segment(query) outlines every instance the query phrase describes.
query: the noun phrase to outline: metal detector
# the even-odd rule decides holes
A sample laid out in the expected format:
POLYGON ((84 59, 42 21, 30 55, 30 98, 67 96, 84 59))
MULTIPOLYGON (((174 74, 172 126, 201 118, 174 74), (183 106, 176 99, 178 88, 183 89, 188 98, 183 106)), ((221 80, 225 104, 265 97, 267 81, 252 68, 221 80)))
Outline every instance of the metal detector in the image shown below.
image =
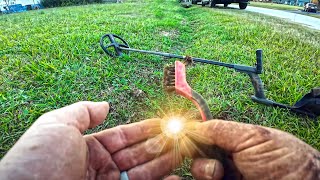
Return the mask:
MULTIPOLYGON (((192 57, 192 61, 201 63, 214 65, 221 66, 233 69, 239 72, 248 74, 249 76, 255 92, 251 97, 254 102, 270 106, 288 109, 296 113, 308 116, 308 117, 315 118, 320 115, 320 87, 315 88, 311 90, 311 92, 306 95, 293 106, 288 105, 279 103, 266 98, 262 81, 258 74, 262 74, 263 66, 263 51, 259 48, 256 52, 256 62, 255 66, 250 66, 235 64, 219 62, 220 61, 211 60, 200 58, 192 57)), ((103 50, 107 54, 111 57, 117 57, 122 56, 126 51, 128 55, 130 51, 131 52, 136 52, 156 55, 165 57, 170 58, 185 59, 187 56, 172 54, 168 53, 136 49, 130 48, 128 43, 124 39, 117 35, 111 34, 107 34, 102 36, 100 40, 100 45, 103 50)))

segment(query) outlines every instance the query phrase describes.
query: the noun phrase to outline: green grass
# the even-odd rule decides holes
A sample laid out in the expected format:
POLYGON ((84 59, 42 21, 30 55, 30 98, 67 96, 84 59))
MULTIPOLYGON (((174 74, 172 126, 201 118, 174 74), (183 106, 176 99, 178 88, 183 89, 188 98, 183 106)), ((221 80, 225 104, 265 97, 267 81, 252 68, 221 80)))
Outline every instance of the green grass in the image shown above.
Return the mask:
POLYGON ((266 8, 272 9, 283 10, 303 10, 303 7, 289 5, 283 4, 270 3, 256 2, 250 2, 249 6, 261 7, 266 8))
POLYGON ((314 12, 308 12, 306 13, 304 12, 299 13, 305 15, 312 17, 320 19, 320 14, 319 13, 315 14, 314 12))
POLYGON ((320 15, 310 14, 307 15, 309 16, 317 18, 320 18, 320 15))
MULTIPOLYGON (((0 142, 0 157, 4 155, 33 122, 43 113, 81 100, 108 101, 112 102, 112 109, 107 122, 91 131, 96 131, 121 124, 162 115, 180 109, 187 111, 195 111, 195 107, 188 101, 179 97, 169 96, 162 91, 162 70, 164 65, 174 61, 155 56, 132 53, 128 56, 112 59, 105 55, 99 46, 99 38, 106 33, 112 33, 120 35, 130 43, 131 47, 135 48, 176 53, 240 64, 253 65, 255 61, 255 49, 263 48, 265 70, 262 76, 268 97, 281 103, 292 104, 299 99, 313 87, 320 86, 320 32, 311 30, 301 26, 287 23, 286 21, 235 9, 214 9, 197 6, 187 9, 182 8, 176 1, 145 0, 120 4, 107 4, 57 8, 0 16, 3 27, 0 33, 0 142)), ((197 64, 188 69, 188 79, 192 87, 206 98, 215 118, 258 124, 284 130, 294 134, 316 148, 320 150, 320 125, 312 123, 311 119, 300 117, 283 109, 269 107, 252 102, 249 97, 254 93, 248 76, 226 68, 197 64)))

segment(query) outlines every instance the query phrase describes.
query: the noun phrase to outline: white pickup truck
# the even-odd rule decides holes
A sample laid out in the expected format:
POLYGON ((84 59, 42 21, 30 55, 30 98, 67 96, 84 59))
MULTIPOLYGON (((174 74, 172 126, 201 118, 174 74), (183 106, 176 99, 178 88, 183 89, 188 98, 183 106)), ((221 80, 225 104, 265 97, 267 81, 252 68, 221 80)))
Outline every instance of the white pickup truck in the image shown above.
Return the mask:
POLYGON ((246 9, 247 6, 249 2, 249 0, 192 0, 192 4, 198 4, 198 2, 201 2, 201 5, 204 6, 208 4, 209 4, 211 8, 212 6, 212 8, 216 6, 216 4, 223 4, 225 8, 226 7, 230 4, 233 3, 239 3, 239 8, 242 9, 246 9))

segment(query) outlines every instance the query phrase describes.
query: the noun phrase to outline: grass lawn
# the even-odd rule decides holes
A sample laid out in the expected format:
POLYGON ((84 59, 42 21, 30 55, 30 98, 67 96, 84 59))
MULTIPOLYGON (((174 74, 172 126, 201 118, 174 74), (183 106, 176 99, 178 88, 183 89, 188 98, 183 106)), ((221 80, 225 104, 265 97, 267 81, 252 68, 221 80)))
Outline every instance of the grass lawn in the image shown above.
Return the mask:
MULTIPOLYGON (((298 100, 313 87, 320 86, 320 32, 311 30, 301 26, 287 23, 286 21, 235 9, 214 9, 197 6, 187 9, 182 8, 176 1, 162 0, 145 0, 120 4, 107 4, 57 8, 0 16, 0 22, 4 25, 0 34, 0 145, 0 157, 4 155, 33 122, 43 113, 81 100, 100 101, 108 101, 112 103, 112 110, 107 121, 92 131, 96 131, 121 124, 162 115, 180 109, 197 112, 189 101, 179 97, 170 96, 163 92, 162 86, 163 66, 174 61, 151 55, 133 53, 129 56, 112 59, 105 55, 99 45, 99 38, 106 33, 118 34, 128 41, 131 47, 175 53, 184 54, 227 62, 251 65, 255 64, 255 49, 263 48, 265 70, 262 76, 268 97, 279 102, 291 104, 298 100)), ((292 133, 316 148, 320 150, 320 124, 312 123, 312 120, 300 117, 285 110, 257 104, 250 100, 253 89, 247 76, 226 68, 198 64, 188 69, 188 79, 192 87, 206 98, 215 118, 258 124, 281 129, 292 133)))
POLYGON ((318 10, 317 14, 316 14, 312 12, 306 12, 308 13, 303 12, 299 13, 301 14, 309 16, 320 19, 320 15, 318 10))
POLYGON ((250 2, 249 6, 261 7, 266 8, 272 9, 283 10, 303 10, 303 7, 297 6, 288 5, 284 4, 269 3, 257 2, 250 2))

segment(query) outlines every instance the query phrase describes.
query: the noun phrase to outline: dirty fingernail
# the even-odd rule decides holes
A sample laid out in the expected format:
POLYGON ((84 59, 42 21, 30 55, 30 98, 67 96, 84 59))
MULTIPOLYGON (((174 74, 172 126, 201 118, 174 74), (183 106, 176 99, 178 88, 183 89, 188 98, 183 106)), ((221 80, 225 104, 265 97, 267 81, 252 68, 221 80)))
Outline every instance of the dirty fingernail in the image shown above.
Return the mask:
POLYGON ((204 171, 206 179, 212 179, 214 175, 216 166, 216 161, 212 160, 211 160, 203 167, 205 168, 204 171))

